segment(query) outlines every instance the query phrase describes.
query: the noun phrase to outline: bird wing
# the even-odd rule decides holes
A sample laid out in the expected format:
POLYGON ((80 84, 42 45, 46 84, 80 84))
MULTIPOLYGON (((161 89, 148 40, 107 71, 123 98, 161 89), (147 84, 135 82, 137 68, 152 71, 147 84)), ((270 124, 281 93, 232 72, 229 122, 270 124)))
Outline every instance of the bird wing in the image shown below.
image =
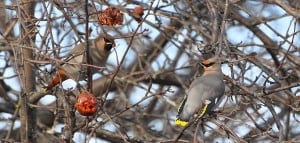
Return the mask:
POLYGON ((181 102, 178 108, 177 117, 178 118, 182 112, 185 104, 187 100, 187 96, 185 96, 183 100, 181 102))
POLYGON ((82 43, 80 44, 76 46, 75 45, 75 49, 74 47, 70 52, 68 56, 68 57, 63 61, 68 62, 76 57, 84 54, 85 50, 85 45, 87 44, 84 43, 82 43))

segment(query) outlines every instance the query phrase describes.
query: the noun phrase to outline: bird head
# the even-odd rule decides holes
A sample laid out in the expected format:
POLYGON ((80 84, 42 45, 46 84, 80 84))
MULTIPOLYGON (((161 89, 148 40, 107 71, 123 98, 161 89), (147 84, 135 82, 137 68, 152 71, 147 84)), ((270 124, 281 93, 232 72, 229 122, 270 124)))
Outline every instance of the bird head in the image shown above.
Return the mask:
POLYGON ((100 34, 95 40, 95 45, 98 46, 96 47, 101 49, 99 50, 103 50, 104 52, 108 52, 112 49, 111 48, 115 47, 115 44, 114 39, 111 35, 105 34, 100 34))
POLYGON ((221 66, 220 68, 221 62, 221 61, 219 57, 215 56, 213 57, 208 59, 201 62, 202 67, 204 68, 204 72, 217 71, 217 72, 221 71, 221 66))

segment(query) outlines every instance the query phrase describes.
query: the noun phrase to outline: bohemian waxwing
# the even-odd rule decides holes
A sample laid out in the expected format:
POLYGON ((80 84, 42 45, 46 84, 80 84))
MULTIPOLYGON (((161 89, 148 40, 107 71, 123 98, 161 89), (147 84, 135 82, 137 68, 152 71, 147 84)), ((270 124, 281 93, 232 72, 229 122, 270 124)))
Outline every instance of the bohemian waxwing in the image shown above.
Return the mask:
POLYGON ((205 113, 210 112, 212 109, 216 104, 218 99, 224 94, 225 86, 223 80, 223 76, 220 65, 221 65, 221 62, 218 57, 214 57, 206 60, 201 63, 204 69, 204 74, 203 72, 202 76, 196 77, 190 86, 186 97, 185 98, 182 102, 178 110, 177 120, 176 118, 175 123, 175 124, 181 126, 186 126, 191 119, 197 120, 202 117, 205 113))
MULTIPOLYGON (((82 75, 81 69, 82 63, 87 63, 85 52, 86 53, 85 47, 86 49, 86 42, 85 42, 76 46, 71 50, 67 59, 65 61, 68 63, 63 64, 58 70, 57 74, 45 89, 48 91, 61 82, 70 78, 75 80, 77 81, 86 77, 83 73, 82 75)), ((100 34, 97 38, 89 41, 89 48, 90 58, 92 58, 92 61, 93 65, 98 66, 105 66, 108 57, 110 52, 111 48, 115 46, 114 39, 113 37, 107 34, 100 34)), ((97 69, 93 68, 93 71, 97 69)))

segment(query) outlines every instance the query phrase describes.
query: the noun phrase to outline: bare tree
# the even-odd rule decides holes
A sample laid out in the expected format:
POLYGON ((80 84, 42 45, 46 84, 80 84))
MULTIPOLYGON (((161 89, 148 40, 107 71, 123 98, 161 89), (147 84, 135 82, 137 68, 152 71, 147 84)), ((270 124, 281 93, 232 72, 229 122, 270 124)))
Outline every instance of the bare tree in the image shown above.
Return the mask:
POLYGON ((299 117, 300 64, 299 19, 300 15, 299 2, 295 0, 265 0, 261 1, 241 0, 180 0, 124 1, 76 0, 64 1, 56 0, 44 1, 25 0, 21 1, 0 1, 0 61, 0 102, 0 137, 2 142, 88 142, 93 139, 111 142, 263 142, 299 142, 299 117), (178 107, 194 77, 201 75, 203 69, 199 65, 200 61, 214 55, 224 58, 222 68, 225 76, 226 92, 217 111, 206 114, 201 120, 185 129, 174 125, 178 107), (77 64, 66 61, 66 54, 78 44, 97 37, 100 33, 114 35, 116 46, 112 50, 105 67, 94 66, 89 62, 80 64, 87 79, 79 81, 66 80, 46 93, 43 89, 53 77, 62 64, 77 64), (96 114, 87 117, 79 114, 75 107, 78 96, 84 91, 92 91, 98 101, 98 110, 96 114), (101 17, 107 8, 112 8, 124 16, 124 21, 115 25, 104 25, 101 17), (85 72, 86 67, 97 68, 97 72, 91 77, 92 71, 85 72))

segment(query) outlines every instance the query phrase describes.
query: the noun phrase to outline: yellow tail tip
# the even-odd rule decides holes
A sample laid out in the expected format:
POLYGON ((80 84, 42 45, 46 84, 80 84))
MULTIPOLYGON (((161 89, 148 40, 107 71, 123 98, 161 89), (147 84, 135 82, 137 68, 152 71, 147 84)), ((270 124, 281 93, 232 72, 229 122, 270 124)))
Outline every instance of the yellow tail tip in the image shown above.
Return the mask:
POLYGON ((188 122, 187 121, 179 120, 181 119, 176 119, 175 121, 175 125, 182 126, 183 127, 187 126, 188 122))

